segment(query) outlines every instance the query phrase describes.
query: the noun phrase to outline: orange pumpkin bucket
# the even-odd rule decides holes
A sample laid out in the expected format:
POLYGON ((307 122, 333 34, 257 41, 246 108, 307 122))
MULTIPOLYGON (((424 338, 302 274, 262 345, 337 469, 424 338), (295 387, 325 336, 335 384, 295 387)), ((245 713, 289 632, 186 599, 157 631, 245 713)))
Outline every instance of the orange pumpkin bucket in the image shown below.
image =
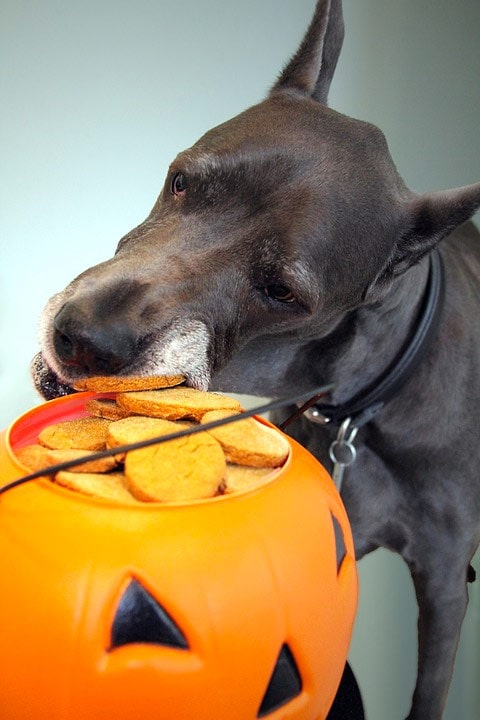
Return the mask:
MULTIPOLYGON (((325 720, 345 667, 357 602, 357 578, 351 533, 342 502, 326 470, 305 450, 289 437, 289 459, 259 488, 194 502, 123 504, 90 497, 62 488, 44 476, 0 494, 0 556, 2 560, 2 583, 0 595, 0 717, 10 720, 211 720, 325 720)), ((86 415, 84 405, 93 393, 80 393, 45 403, 22 416, 0 435, 0 488, 26 474, 14 452, 33 441, 46 425, 86 415)))

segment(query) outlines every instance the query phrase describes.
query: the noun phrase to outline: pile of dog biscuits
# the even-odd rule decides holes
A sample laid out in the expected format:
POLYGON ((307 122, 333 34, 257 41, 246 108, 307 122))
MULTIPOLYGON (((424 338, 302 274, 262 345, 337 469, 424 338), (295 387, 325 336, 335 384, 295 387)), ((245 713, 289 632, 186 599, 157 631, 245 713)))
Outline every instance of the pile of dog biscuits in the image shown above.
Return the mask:
MULTIPOLYGON (((52 480, 65 487, 91 496, 125 503, 158 502, 187 502, 251 489, 265 482, 274 469, 284 464, 289 452, 288 442, 280 433, 252 418, 244 419, 124 453, 83 462, 70 470, 57 472, 52 480)), ((86 380, 75 389, 116 393, 114 399, 92 398, 85 402, 86 416, 49 425, 40 432, 37 443, 19 449, 16 454, 20 462, 31 471, 38 471, 53 465, 83 457, 89 453, 128 445, 136 442, 171 434, 190 427, 213 422, 239 413, 243 410, 238 400, 216 393, 197 390, 183 385, 184 377, 177 376, 155 378, 97 377, 86 380)))

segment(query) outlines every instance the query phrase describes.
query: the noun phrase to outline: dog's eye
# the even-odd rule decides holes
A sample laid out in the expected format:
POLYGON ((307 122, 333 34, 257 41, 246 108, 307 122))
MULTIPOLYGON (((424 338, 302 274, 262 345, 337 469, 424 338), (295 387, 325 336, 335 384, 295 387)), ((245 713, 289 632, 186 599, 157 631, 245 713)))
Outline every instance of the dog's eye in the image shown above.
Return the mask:
POLYGON ((177 197, 181 197, 185 194, 187 186, 187 178, 182 172, 178 172, 173 175, 171 183, 171 193, 177 197))
POLYGON ((279 284, 273 284, 265 287, 264 290, 265 295, 273 300, 283 303, 293 303, 296 299, 294 293, 286 286, 279 284))

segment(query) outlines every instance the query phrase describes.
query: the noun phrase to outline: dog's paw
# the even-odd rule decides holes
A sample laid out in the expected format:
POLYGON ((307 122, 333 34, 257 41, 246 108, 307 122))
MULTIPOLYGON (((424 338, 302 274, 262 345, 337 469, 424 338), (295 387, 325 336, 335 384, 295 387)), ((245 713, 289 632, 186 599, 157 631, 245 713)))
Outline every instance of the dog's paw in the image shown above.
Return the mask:
POLYGON ((45 400, 49 400, 77 392, 73 388, 61 382, 45 361, 40 351, 33 359, 31 365, 31 373, 34 385, 36 389, 45 400))

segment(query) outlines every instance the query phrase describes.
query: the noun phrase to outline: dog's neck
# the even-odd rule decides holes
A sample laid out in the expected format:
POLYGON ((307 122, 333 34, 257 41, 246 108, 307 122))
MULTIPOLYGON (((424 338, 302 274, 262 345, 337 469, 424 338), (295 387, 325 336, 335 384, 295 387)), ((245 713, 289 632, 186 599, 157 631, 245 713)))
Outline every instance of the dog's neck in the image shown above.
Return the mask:
MULTIPOLYGON (((330 398, 334 404, 344 404, 371 385, 375 385, 388 369, 394 367, 411 340, 421 315, 420 311, 425 297, 429 273, 429 262, 427 258, 397 279, 386 297, 378 304, 364 306, 356 310, 351 318, 346 318, 347 329, 343 352, 329 361, 330 370, 328 379, 335 386, 330 398)), ((328 358, 329 352, 327 348, 326 353, 328 358)))

